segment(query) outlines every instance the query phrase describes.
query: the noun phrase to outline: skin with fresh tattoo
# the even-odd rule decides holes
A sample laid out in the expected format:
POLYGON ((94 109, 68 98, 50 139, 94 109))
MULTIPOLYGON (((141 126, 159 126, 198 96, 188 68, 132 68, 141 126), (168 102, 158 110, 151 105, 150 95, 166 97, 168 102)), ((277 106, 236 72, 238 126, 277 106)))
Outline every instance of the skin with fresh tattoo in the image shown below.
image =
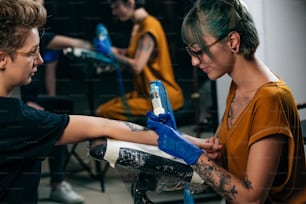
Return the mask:
POLYGON ((125 123, 127 127, 129 127, 132 132, 137 131, 149 131, 149 129, 145 127, 139 126, 139 125, 128 122, 123 121, 123 123, 125 123))

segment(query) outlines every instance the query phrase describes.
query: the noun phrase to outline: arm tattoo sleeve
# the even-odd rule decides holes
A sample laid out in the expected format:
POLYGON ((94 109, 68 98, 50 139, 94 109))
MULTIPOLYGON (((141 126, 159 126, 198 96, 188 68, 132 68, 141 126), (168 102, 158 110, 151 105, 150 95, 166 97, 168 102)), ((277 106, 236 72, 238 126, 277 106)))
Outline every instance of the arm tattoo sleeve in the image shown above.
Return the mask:
POLYGON ((237 194, 236 186, 231 183, 231 175, 226 172, 221 168, 212 163, 208 164, 203 161, 199 161, 195 166, 195 170, 207 184, 211 186, 216 192, 226 199, 227 202, 231 203, 237 194))

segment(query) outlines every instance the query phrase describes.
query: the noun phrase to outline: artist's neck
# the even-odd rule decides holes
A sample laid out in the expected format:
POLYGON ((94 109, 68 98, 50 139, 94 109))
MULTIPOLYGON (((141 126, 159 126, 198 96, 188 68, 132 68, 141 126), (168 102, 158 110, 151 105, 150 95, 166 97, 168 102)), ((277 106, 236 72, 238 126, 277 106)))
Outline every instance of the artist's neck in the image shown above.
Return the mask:
POLYGON ((251 60, 244 60, 244 58, 237 59, 236 63, 230 75, 237 86, 237 89, 243 92, 247 92, 252 91, 257 89, 263 85, 269 82, 274 82, 279 80, 263 62, 259 59, 255 57, 251 60))

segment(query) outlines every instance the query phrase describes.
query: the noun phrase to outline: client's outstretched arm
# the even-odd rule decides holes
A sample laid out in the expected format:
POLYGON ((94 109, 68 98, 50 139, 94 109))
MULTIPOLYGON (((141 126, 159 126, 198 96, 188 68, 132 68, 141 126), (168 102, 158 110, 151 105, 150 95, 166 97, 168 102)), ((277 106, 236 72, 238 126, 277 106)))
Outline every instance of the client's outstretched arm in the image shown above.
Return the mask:
MULTIPOLYGON (((92 140, 97 138, 106 137, 118 140, 131 142, 136 143, 154 145, 156 146, 157 144, 158 135, 153 131, 147 128, 137 124, 129 122, 109 119, 104 118, 100 117, 91 116, 75 115, 70 115, 69 123, 65 129, 63 134, 57 142, 57 144, 65 144, 76 143, 81 141, 92 140)), ((201 139, 186 135, 184 135, 187 139, 199 147, 204 149, 211 148, 212 144, 206 143, 201 139)))
POLYGON ((157 145, 157 140, 158 136, 155 132, 144 127, 136 124, 124 121, 113 120, 100 117, 89 116, 75 115, 70 115, 69 123, 65 129, 63 134, 57 142, 57 144, 63 144, 74 143, 87 140, 91 140, 102 137, 107 137, 118 140, 127 141, 131 142, 144 144, 157 145))
POLYGON ((203 185, 204 181, 195 173, 193 169, 182 160, 174 157, 160 150, 159 150, 157 146, 150 145, 140 144, 129 142, 115 140, 108 138, 100 138, 90 142, 89 149, 89 153, 94 159, 99 160, 105 160, 109 162, 110 166, 114 167, 119 166, 131 170, 135 172, 142 172, 149 175, 159 177, 163 176, 177 179, 181 181, 185 181, 197 185, 203 185))
MULTIPOLYGON (((57 145, 77 143, 83 141, 94 140, 94 139, 106 137, 122 141, 144 144, 157 146, 158 142, 158 136, 155 131, 149 129, 140 125, 133 123, 125 121, 114 120, 101 117, 81 115, 70 115, 68 124, 65 129, 63 133, 57 141, 57 145)), ((201 139, 190 136, 183 134, 190 142, 203 149, 207 149, 212 147, 212 144, 206 143, 201 139)))

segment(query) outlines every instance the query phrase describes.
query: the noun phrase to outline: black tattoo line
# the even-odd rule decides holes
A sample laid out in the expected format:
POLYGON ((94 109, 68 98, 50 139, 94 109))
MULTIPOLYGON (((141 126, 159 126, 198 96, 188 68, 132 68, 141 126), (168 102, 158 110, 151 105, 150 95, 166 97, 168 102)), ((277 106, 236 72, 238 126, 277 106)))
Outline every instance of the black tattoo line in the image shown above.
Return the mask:
POLYGON ((252 185, 251 181, 247 178, 244 178, 242 182, 244 186, 248 189, 252 189, 252 185))
POLYGON ((133 132, 146 131, 150 130, 148 128, 135 124, 133 124, 129 122, 124 122, 124 123, 128 128, 129 126, 129 129, 133 132))

